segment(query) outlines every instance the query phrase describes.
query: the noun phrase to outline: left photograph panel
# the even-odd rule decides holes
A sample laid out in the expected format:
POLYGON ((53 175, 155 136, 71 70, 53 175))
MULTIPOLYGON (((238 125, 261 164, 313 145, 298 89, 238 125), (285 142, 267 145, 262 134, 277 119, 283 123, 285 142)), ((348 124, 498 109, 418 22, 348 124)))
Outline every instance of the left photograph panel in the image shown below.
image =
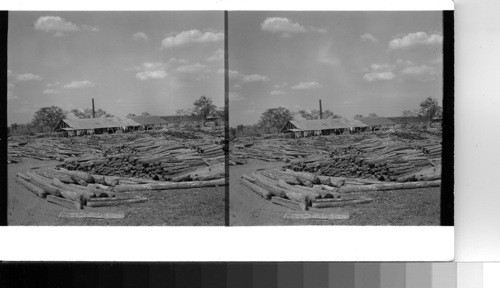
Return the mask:
POLYGON ((71 225, 194 226, 225 225, 225 181, 224 118, 224 13, 218 11, 196 12, 101 12, 81 11, 77 12, 9 12, 8 31, 7 119, 8 131, 8 199, 7 215, 8 225, 71 225))

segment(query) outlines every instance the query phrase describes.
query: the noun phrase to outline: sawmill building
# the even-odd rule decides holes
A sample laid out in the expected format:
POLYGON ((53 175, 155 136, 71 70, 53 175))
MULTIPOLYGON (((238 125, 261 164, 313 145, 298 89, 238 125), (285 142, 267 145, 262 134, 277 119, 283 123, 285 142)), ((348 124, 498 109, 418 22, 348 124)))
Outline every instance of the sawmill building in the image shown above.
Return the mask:
POLYGON ((351 120, 343 118, 329 118, 327 119, 315 119, 311 120, 305 119, 296 119, 288 121, 285 125, 281 131, 285 133, 291 133, 295 137, 304 137, 316 135, 321 135, 340 134, 348 132, 354 132, 363 131, 368 127, 366 125, 356 119, 351 120))

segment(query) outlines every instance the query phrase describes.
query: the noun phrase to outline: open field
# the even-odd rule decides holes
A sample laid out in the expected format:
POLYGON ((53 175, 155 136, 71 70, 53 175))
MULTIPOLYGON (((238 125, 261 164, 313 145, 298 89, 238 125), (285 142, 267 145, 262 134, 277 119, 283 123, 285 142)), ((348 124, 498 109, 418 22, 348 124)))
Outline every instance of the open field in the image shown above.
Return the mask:
POLYGON ((187 135, 170 135, 163 133, 142 133, 98 135, 73 138, 53 138, 33 139, 18 146, 11 142, 9 147, 10 157, 15 153, 14 162, 8 165, 8 225, 159 225, 224 225, 225 196, 223 166, 223 153, 219 138, 202 135, 191 137, 187 135), (84 213, 100 218, 64 218, 59 216, 62 211, 68 211, 72 214, 84 213), (114 215, 123 215, 123 219, 110 219, 114 215))
POLYGON ((230 189, 230 225, 440 225, 440 178, 441 173, 440 136, 433 133, 419 133, 404 131, 385 132, 352 134, 294 139, 267 137, 235 141, 231 144, 230 189), (302 216, 337 216, 348 215, 349 219, 287 219, 286 213, 294 211, 302 216), (284 202, 286 206, 278 205, 272 202, 284 202), (432 147, 433 151, 424 147, 432 147))

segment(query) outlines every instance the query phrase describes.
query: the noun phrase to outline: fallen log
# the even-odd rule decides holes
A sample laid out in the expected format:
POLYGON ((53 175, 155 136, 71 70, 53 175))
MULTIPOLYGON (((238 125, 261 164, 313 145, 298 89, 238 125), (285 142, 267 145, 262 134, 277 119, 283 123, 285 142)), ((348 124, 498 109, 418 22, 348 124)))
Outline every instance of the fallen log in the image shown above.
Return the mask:
POLYGON ((91 198, 95 197, 95 194, 87 190, 79 189, 69 185, 69 184, 62 183, 58 178, 54 178, 52 181, 52 184, 57 187, 61 188, 65 190, 76 192, 80 194, 87 200, 91 198))
POLYGON ((441 184, 441 180, 436 180, 434 181, 418 182, 396 183, 374 184, 370 185, 354 186, 346 186, 338 188, 337 192, 342 193, 363 192, 376 191, 393 190, 408 189, 412 189, 432 187, 439 187, 441 184))
POLYGON ((81 205, 84 205, 86 201, 84 197, 81 193, 73 191, 66 190, 62 190, 61 192, 61 196, 66 199, 76 202, 81 203, 81 205))
POLYGON ((270 199, 272 194, 267 190, 257 185, 252 183, 249 181, 242 178, 241 181, 243 185, 244 185, 251 189, 250 190, 254 192, 260 196, 267 200, 270 199))
POLYGON ((298 212, 292 211, 294 212, 288 212, 284 215, 283 219, 303 220, 308 219, 331 220, 345 220, 349 219, 349 213, 345 212, 333 212, 329 213, 319 212, 298 212))
POLYGON ((297 185, 301 184, 299 180, 295 177, 288 174, 282 173, 281 173, 277 170, 268 170, 264 171, 260 171, 261 174, 269 178, 276 180, 282 180, 289 184, 296 185, 297 185))
POLYGON ((142 190, 159 190, 180 189, 184 189, 195 188, 224 186, 227 184, 224 178, 220 179, 212 180, 205 181, 185 182, 161 182, 153 184, 126 185, 118 185, 111 189, 115 192, 144 191, 142 190))
MULTIPOLYGON (((92 199, 89 201, 87 201, 87 206, 92 207, 96 207, 113 206, 132 203, 140 203, 148 201, 148 199, 143 197, 134 197, 136 198, 127 199, 123 199, 103 198, 107 200, 100 200, 94 201, 96 200, 92 199)), ((94 198, 97 199, 99 198, 94 198)))
POLYGON ((61 194, 60 189, 52 185, 50 179, 41 176, 31 171, 27 171, 26 173, 30 178, 29 182, 41 188, 48 194, 56 196, 60 196, 61 194))
POLYGON ((255 183, 256 181, 256 179, 245 174, 242 174, 241 177, 242 178, 247 180, 251 182, 251 183, 255 183))
POLYGON ((280 197, 286 197, 286 190, 281 188, 277 187, 277 181, 273 180, 253 171, 252 175, 256 180, 254 183, 269 191, 269 192, 275 196, 280 197))
POLYGON ((311 173, 305 172, 297 172, 289 169, 285 169, 287 170, 281 172, 288 174, 297 178, 300 180, 305 180, 310 182, 313 184, 320 184, 320 180, 317 175, 311 173))
POLYGON ((121 219, 125 218, 125 216, 124 212, 107 212, 87 211, 62 211, 59 215, 60 218, 86 218, 107 219, 121 219))
POLYGON ((304 211, 307 210, 307 206, 305 203, 301 203, 291 200, 278 197, 277 198, 276 196, 271 198, 271 202, 275 204, 289 208, 295 210, 300 210, 304 211))
POLYGON ((47 195, 47 193, 41 188, 19 177, 16 178, 17 182, 19 183, 28 189, 28 190, 36 195, 41 198, 45 198, 47 195))
POLYGON ((324 201, 315 201, 310 205, 314 208, 323 208, 338 207, 350 205, 359 204, 369 203, 373 201, 373 199, 369 198, 362 198, 358 199, 318 199, 324 201))
POLYGON ((309 201, 311 201, 317 198, 320 198, 321 196, 320 192, 311 188, 310 189, 312 190, 304 189, 309 187, 299 186, 294 186, 287 183, 281 179, 279 180, 278 181, 278 187, 280 187, 289 191, 299 193, 303 195, 309 199, 309 201))
POLYGON ((33 171, 43 177, 51 179, 56 178, 60 180, 61 182, 66 183, 75 183, 75 182, 72 177, 69 176, 69 175, 58 172, 54 172, 58 170, 42 169, 33 170, 33 171))
POLYGON ((63 198, 54 196, 52 195, 48 195, 46 198, 48 202, 52 203, 71 209, 82 209, 82 206, 80 202, 75 202, 68 199, 63 198))
POLYGON ((60 172, 68 175, 74 179, 76 183, 78 180, 82 180, 88 183, 94 183, 94 180, 91 174, 85 172, 79 171, 68 170, 63 168, 61 168, 57 171, 61 171, 60 172))

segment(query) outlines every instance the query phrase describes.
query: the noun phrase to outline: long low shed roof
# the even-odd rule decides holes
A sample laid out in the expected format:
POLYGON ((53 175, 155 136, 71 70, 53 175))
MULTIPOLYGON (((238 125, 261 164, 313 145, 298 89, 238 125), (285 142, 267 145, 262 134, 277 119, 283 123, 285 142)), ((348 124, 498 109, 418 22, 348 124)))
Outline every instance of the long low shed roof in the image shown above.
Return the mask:
MULTIPOLYGON (((301 131, 310 131, 325 130, 339 129, 360 128, 368 126, 355 119, 351 120, 343 118, 329 118, 327 119, 316 119, 312 120, 302 119, 295 119, 290 121, 291 124, 301 131)), ((288 129, 290 131, 298 131, 296 130, 288 129)))
POLYGON ((361 117, 356 119, 369 126, 378 126, 391 125, 395 125, 396 123, 385 117, 361 117))
POLYGON ((139 126, 141 125, 130 119, 125 119, 117 117, 103 117, 101 118, 94 118, 72 119, 65 119, 61 120, 69 126, 73 130, 95 129, 110 128, 114 128, 130 126, 139 126))

